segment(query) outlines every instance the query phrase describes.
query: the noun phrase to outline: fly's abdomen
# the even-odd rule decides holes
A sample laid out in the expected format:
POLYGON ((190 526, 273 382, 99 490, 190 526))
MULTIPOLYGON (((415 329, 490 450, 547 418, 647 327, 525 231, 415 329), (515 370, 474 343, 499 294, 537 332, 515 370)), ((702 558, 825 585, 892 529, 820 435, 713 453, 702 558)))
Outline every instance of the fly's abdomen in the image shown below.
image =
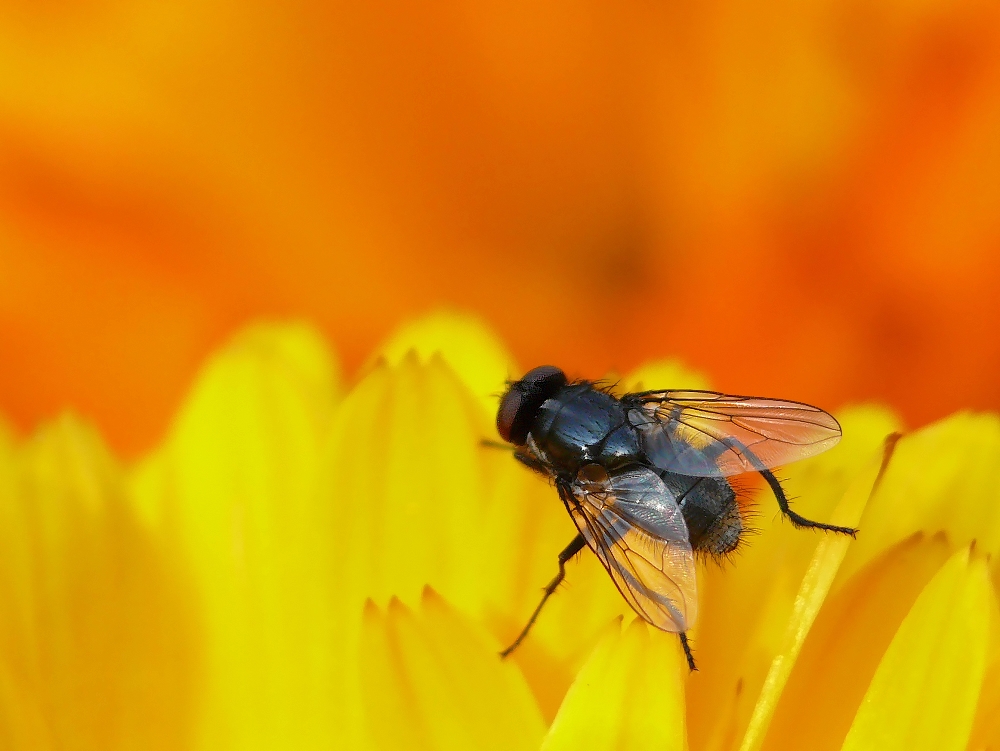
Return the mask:
POLYGON ((724 478, 692 477, 666 472, 660 474, 667 486, 676 496, 687 526, 692 548, 698 551, 718 556, 732 552, 738 545, 743 529, 743 524, 735 490, 724 478))

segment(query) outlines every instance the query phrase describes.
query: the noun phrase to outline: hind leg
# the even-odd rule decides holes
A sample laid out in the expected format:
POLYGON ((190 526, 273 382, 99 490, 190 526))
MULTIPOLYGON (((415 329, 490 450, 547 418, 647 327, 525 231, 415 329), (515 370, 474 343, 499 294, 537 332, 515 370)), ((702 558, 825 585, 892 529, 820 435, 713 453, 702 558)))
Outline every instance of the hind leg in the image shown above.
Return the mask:
POLYGON ((767 482, 776 498, 781 511, 792 523, 796 528, 812 528, 844 534, 855 537, 858 529, 827 524, 810 520, 803 517, 790 509, 788 501, 781 484, 771 471, 762 468, 759 472, 767 482))

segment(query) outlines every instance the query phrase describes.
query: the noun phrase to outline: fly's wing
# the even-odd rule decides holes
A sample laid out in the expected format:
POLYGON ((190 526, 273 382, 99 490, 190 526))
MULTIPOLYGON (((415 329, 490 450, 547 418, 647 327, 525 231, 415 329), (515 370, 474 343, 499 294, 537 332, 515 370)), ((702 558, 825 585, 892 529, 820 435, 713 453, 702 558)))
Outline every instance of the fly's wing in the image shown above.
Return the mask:
POLYGON ((628 419, 639 431, 643 449, 651 463, 661 469, 690 476, 713 477, 728 476, 771 468, 816 455, 834 446, 841 438, 841 429, 836 419, 821 409, 802 403, 754 397, 733 396, 704 391, 658 391, 629 394, 622 400, 631 405, 628 419))
POLYGON ((697 610, 695 564, 685 522, 675 498, 653 470, 642 467, 624 469, 595 481, 578 481, 571 487, 570 513, 580 532, 611 576, 616 586, 632 608, 649 623, 665 631, 684 632, 695 622, 697 610))

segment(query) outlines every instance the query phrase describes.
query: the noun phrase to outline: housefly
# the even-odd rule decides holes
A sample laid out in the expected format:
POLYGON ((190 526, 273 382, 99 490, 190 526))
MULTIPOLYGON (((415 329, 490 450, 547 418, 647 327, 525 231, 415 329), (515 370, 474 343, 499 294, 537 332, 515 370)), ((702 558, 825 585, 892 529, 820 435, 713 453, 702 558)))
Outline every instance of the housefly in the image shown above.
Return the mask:
POLYGON ((828 412, 796 402, 692 390, 651 390, 617 396, 591 381, 570 382, 558 367, 541 365, 510 384, 500 403, 496 422, 499 435, 513 447, 516 459, 552 481, 579 533, 558 556, 558 571, 517 639, 501 653, 505 658, 523 642, 546 602, 564 578, 566 563, 587 546, 595 553, 632 609, 653 627, 678 634, 691 671, 696 667, 686 634, 697 618, 695 554, 722 557, 736 548, 745 529, 737 489, 730 478, 745 473, 760 473, 775 496, 780 509, 795 527, 819 529, 854 536, 857 530, 813 521, 794 513, 772 468, 821 453, 835 445, 841 437, 840 425, 828 412))

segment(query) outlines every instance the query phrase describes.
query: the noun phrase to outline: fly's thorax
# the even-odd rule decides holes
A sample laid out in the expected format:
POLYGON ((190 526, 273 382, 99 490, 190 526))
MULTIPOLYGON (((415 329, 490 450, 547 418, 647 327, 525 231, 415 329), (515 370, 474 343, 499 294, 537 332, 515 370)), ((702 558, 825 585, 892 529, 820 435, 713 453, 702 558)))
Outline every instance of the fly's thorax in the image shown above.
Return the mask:
POLYGON ((632 426, 623 424, 611 431, 600 445, 597 461, 608 469, 614 469, 638 462, 642 457, 638 434, 632 426))
POLYGON ((616 398, 598 390, 589 384, 575 384, 565 387, 542 404, 532 425, 531 435, 537 445, 558 469, 572 473, 585 463, 610 459, 617 465, 625 454, 633 455, 638 449, 636 438, 624 434, 634 432, 628 427, 623 408, 616 398), (627 431, 618 431, 623 425, 627 431), (606 456, 603 448, 607 445, 606 456))

